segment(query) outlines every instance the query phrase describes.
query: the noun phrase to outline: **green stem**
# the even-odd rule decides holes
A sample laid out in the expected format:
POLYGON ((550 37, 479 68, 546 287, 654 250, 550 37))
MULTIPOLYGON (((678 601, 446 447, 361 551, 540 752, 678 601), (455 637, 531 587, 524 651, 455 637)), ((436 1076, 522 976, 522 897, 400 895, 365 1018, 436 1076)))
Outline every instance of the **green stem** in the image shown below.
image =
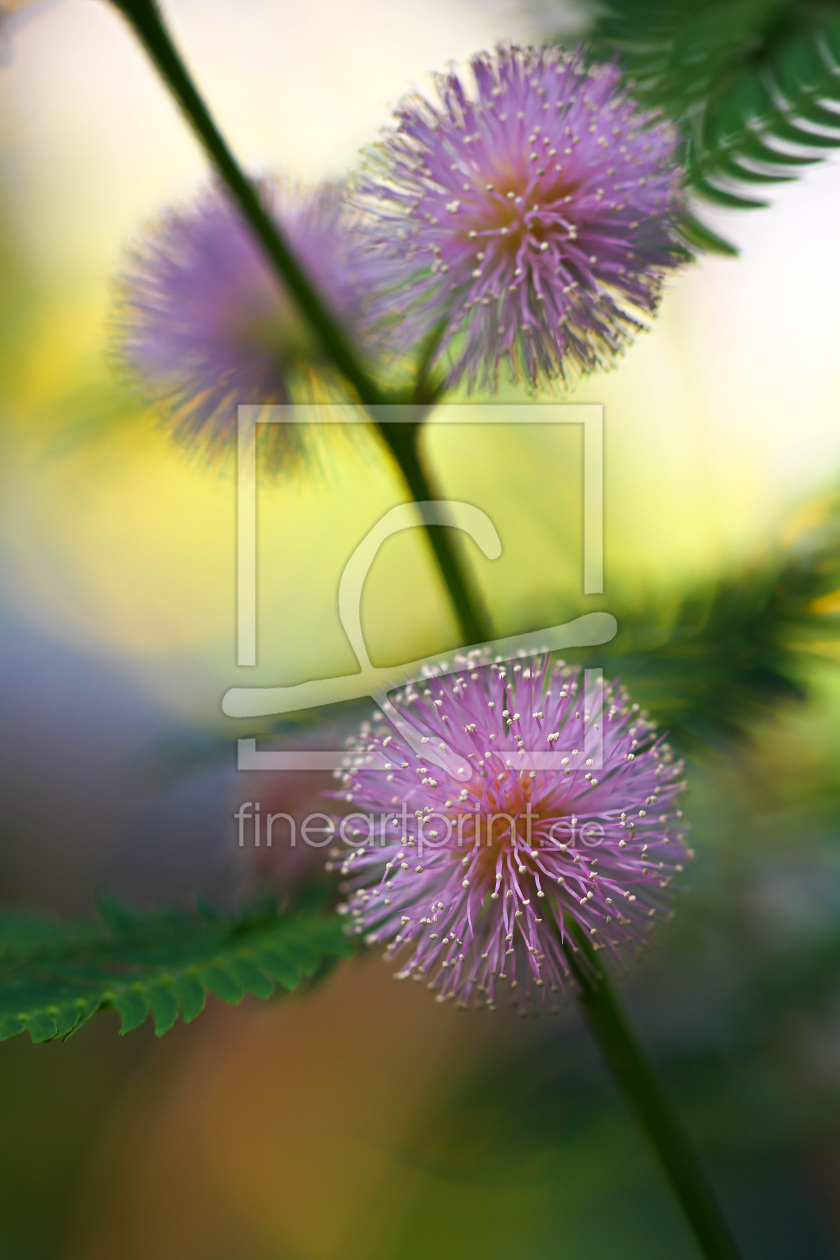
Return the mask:
MULTIPOLYGON (((156 0, 110 0, 130 24, 165 83, 169 87, 247 223, 251 227, 275 273, 296 302, 321 343, 324 352, 352 386, 366 408, 425 401, 431 389, 422 370, 412 399, 382 390, 365 369, 347 335, 296 258, 278 225, 265 211, 253 183, 244 174, 197 89, 165 25, 156 0)), ((425 526, 426 532, 466 643, 477 643, 490 637, 489 624, 456 549, 445 527, 425 526)), ((415 502, 440 498, 418 456, 415 424, 382 424, 371 414, 376 427, 396 461, 415 502)))
POLYGON ((629 1025, 613 987, 590 943, 580 931, 573 927, 572 932, 578 948, 566 948, 568 961, 579 987, 579 1002, 588 1026, 625 1098, 645 1131, 673 1192, 690 1224, 701 1252, 709 1260, 739 1260, 739 1252, 692 1146, 664 1093, 653 1069, 629 1025))
MULTIPOLYGON (((478 644, 490 639, 491 631, 489 620, 480 597, 470 583, 457 551, 457 540, 452 537, 455 531, 445 526, 426 526, 427 535, 439 569, 448 591, 466 644, 478 644)), ((420 460, 418 447, 421 425, 417 423, 399 423, 377 422, 378 431, 397 462, 415 502, 439 499, 420 460)))

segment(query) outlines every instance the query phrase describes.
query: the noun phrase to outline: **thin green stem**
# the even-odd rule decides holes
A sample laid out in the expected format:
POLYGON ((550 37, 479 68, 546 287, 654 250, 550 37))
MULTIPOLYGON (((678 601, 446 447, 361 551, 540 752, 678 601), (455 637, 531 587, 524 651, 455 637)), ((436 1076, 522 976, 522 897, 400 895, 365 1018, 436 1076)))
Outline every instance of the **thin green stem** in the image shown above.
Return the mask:
MULTIPOLYGON (((425 529, 438 566, 448 591, 466 644, 483 643, 491 637, 491 627, 482 600, 470 582, 457 550, 457 540, 453 539, 453 530, 445 526, 429 526, 425 529)), ((418 448, 421 425, 416 423, 399 423, 377 422, 379 433, 398 464, 415 502, 434 500, 440 498, 431 483, 421 461, 418 448)))
MULTIPOLYGON (((301 265, 276 222, 266 212, 252 182, 246 177, 211 115, 168 32, 156 0, 110 0, 126 18, 199 139, 216 170, 263 249, 281 283, 293 297, 331 362, 343 375, 368 409, 395 404, 434 402, 434 392, 428 380, 427 363, 422 365, 412 398, 384 391, 366 370, 348 336, 301 265)), ((430 545, 449 595, 465 642, 474 644, 490 637, 489 622, 474 591, 456 548, 444 527, 425 526, 430 545)), ((418 454, 415 423, 381 424, 372 412, 371 418, 396 462, 415 501, 439 498, 418 454)))
POLYGON ((698 1159, 623 1011, 613 987, 586 935, 572 927, 577 949, 566 947, 568 961, 579 987, 579 1002, 588 1026, 625 1098, 645 1131, 673 1192, 692 1228, 702 1255, 709 1260, 739 1260, 739 1252, 698 1159))

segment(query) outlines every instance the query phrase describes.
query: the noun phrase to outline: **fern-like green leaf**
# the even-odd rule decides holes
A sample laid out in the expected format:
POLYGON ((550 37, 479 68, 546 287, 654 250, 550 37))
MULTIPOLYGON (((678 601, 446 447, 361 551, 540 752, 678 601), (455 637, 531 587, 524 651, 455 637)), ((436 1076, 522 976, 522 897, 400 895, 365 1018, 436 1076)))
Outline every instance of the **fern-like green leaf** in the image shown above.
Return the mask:
POLYGON ((697 0, 689 6, 682 0, 610 0, 599 9, 590 34, 597 56, 616 57, 622 63, 637 95, 647 104, 673 119, 683 136, 688 185, 699 197, 727 208, 743 209, 763 207, 767 202, 751 194, 757 185, 787 181, 840 145, 840 10, 835 0, 697 0))
POLYGON ((727 256, 736 256, 738 252, 737 248, 716 233, 693 215, 689 214, 685 216, 681 224, 681 231, 686 241, 690 247, 727 256))
POLYGON ((248 992, 267 999, 279 984, 291 990, 328 960, 352 953, 339 919, 315 909, 301 909, 282 915, 272 903, 226 916, 209 907, 190 912, 166 910, 139 913, 117 902, 102 900, 99 922, 56 922, 30 916, 0 915, 0 1041, 26 1030, 36 1043, 71 1035, 101 1009, 114 1007, 122 1017, 121 1034, 138 1027, 151 1013, 158 1036, 171 1028, 180 1012, 187 1023, 203 1010, 207 991, 235 1004, 248 992))
POLYGON ((756 720, 775 712, 786 701, 803 699, 808 695, 809 668, 818 658, 840 659, 840 500, 832 497, 811 506, 809 524, 783 552, 762 558, 724 578, 699 585, 675 601, 673 597, 624 608, 610 601, 619 621, 619 633, 611 644, 587 650, 582 659, 620 676, 636 700, 647 707, 682 750, 697 753, 747 737, 756 720))

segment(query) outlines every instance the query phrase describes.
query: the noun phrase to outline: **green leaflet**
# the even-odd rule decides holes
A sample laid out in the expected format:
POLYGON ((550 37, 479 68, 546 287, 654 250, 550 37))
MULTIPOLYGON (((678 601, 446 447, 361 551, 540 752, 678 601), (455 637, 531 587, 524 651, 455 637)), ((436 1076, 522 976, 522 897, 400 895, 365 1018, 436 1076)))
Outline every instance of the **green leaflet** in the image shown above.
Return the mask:
POLYGON ((246 992, 266 999, 274 992, 277 981, 290 990, 328 960, 353 953, 338 918, 309 907, 282 914, 273 903, 226 915, 208 906, 188 913, 174 910, 137 911, 108 899, 100 904, 100 922, 57 922, 30 916, 0 915, 0 1041, 28 1031, 34 1043, 70 1036, 100 1009, 113 1007, 121 1014, 121 1034, 138 1027, 151 1013, 158 1036, 172 1027, 180 1012, 187 1023, 203 1009, 208 990, 230 1004, 240 1002, 246 992))
POLYGON ((609 603, 619 622, 619 633, 611 643, 583 651, 577 658, 619 675, 635 699, 652 714, 681 750, 695 755, 748 738, 755 723, 785 703, 807 697, 810 668, 840 636, 840 495, 830 495, 809 505, 804 529, 789 528, 792 538, 786 549, 760 557, 720 578, 689 588, 684 594, 632 604, 609 603))
POLYGON ((721 254, 725 256, 737 256, 738 252, 737 248, 719 236, 705 224, 692 215, 687 215, 681 224, 682 235, 690 246, 710 252, 721 254))
MULTIPOLYGON (((768 203, 753 195, 757 187, 787 180, 840 146, 840 13, 833 0, 819 0, 807 5, 795 0, 697 0, 688 6, 681 0, 610 0, 601 8, 590 33, 597 57, 618 57, 631 79, 637 97, 673 119, 683 134, 687 149, 687 186, 701 199, 732 209, 758 208, 768 203)), ((692 240, 702 247, 701 233, 692 240)))

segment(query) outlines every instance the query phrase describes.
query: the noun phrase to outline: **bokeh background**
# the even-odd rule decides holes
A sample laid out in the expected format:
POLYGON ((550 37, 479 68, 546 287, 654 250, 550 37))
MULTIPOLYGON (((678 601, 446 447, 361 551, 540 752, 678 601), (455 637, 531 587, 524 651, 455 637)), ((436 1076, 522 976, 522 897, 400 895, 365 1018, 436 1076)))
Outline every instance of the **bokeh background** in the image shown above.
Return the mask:
MULTIPOLYGON (((311 469, 260 491, 260 666, 246 675, 235 666, 235 487, 229 471, 191 465, 122 383, 108 358, 114 279, 125 250, 162 205, 189 197, 207 176, 200 152, 121 21, 101 0, 33 4, 0 24, 0 865, 2 905, 88 913, 102 887, 145 901, 235 896, 244 878, 231 821, 236 735, 253 733, 221 717, 220 695, 237 682, 292 682, 354 668, 336 613, 336 581, 353 546, 403 491, 374 444, 323 442, 311 469)), ((156 1042, 149 1027, 119 1040, 116 1016, 102 1015, 64 1045, 0 1045, 0 1258, 11 1260, 380 1260, 634 1256, 678 1260, 694 1253, 651 1160, 572 1009, 554 1021, 458 1014, 395 982, 373 956, 338 970, 316 992, 268 1005, 212 1006, 196 1023, 156 1042)), ((622 989, 706 1160, 749 1257, 823 1260, 840 1254, 840 741, 840 688, 829 646, 810 672, 811 698, 752 725, 750 741, 694 756, 691 807, 698 860, 675 923, 622 989)), ((712 219, 742 250, 739 260, 705 258, 673 283, 655 327, 610 375, 586 381, 569 396, 607 407, 606 608, 672 598, 704 579, 735 573, 788 538, 793 517, 840 476, 840 238, 836 229, 840 166, 835 160, 776 193, 772 210, 712 219)), ((345 174, 407 87, 505 36, 529 41, 577 24, 572 8, 469 0, 309 0, 169 0, 172 27, 236 150, 248 165, 311 179, 345 174)), ((446 494, 492 508, 505 551, 493 564, 471 557, 499 634, 547 625, 580 605, 580 435, 574 430, 429 427, 427 455, 446 494)), ((402 534, 385 545, 365 590, 364 623, 374 661, 406 660, 453 646, 457 632, 420 538, 402 534)))

